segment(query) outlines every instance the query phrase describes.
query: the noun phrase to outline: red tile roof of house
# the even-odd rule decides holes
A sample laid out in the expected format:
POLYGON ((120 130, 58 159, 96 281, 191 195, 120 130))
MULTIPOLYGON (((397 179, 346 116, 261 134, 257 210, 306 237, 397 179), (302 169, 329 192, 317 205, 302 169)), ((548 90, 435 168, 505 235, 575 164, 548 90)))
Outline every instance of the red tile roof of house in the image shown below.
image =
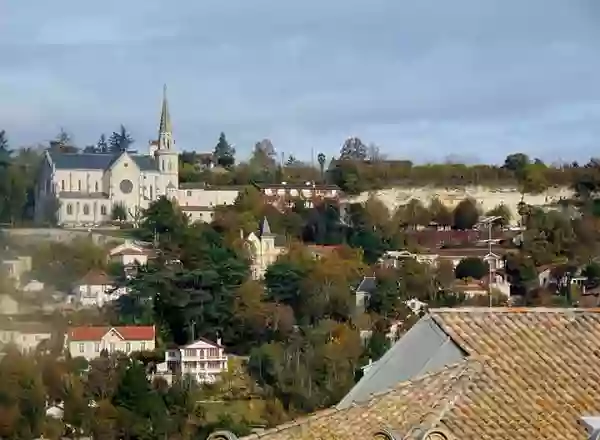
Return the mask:
POLYGON ((155 326, 122 326, 118 327, 100 326, 95 327, 73 327, 68 330, 68 339, 71 341, 99 341, 109 332, 114 329, 125 341, 147 341, 155 339, 155 326))
POLYGON ((91 269, 80 281, 79 284, 82 285, 110 285, 112 281, 108 275, 103 271, 91 269))

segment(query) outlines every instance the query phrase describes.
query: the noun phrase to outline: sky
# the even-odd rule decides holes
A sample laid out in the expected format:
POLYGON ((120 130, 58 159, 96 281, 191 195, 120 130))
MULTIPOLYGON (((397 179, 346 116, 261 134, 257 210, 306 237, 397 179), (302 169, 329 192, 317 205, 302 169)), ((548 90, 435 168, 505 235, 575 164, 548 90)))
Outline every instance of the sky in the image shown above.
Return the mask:
POLYGON ((353 135, 376 145, 390 158, 404 158, 419 162, 457 160, 472 162, 502 162, 507 153, 524 152, 549 162, 583 160, 596 155, 600 146, 600 0, 305 0, 298 2, 267 0, 101 0, 1 0, 0 5, 0 129, 5 129, 13 146, 33 145, 53 138, 62 126, 83 147, 125 124, 136 141, 134 147, 144 152, 149 140, 156 138, 163 84, 167 84, 175 138, 179 150, 211 151, 222 130, 242 157, 249 155, 256 141, 269 137, 278 151, 309 161, 312 152, 336 155, 345 139, 353 135))

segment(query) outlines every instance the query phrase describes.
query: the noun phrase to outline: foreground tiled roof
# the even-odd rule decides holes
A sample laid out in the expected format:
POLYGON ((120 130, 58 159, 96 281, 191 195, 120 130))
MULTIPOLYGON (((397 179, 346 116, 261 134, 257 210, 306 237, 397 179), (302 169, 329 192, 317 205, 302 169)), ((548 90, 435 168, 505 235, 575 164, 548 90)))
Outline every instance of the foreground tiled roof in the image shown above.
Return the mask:
POLYGON ((132 326, 110 327, 106 326, 86 327, 81 327, 73 327, 69 329, 67 335, 69 341, 99 341, 108 333, 113 330, 126 341, 149 341, 155 339, 155 326, 132 326))
POLYGON ((423 376, 416 380, 400 384, 392 390, 372 397, 369 401, 345 410, 330 409, 322 411, 307 418, 298 420, 261 433, 248 436, 242 439, 287 440, 324 439, 331 440, 368 440, 383 429, 405 435, 399 439, 417 439, 424 430, 428 432, 436 425, 440 414, 444 414, 449 406, 464 392, 465 388, 481 366, 475 362, 466 361, 444 369, 437 373, 423 376))
POLYGON ((343 409, 332 410, 248 438, 261 438, 265 440, 351 439, 371 439, 378 428, 395 433, 396 439, 414 439, 435 428, 447 433, 448 440, 477 440, 481 439, 510 440, 567 440, 587 438, 584 428, 579 423, 580 416, 600 414, 600 309, 552 309, 468 308, 464 309, 437 309, 431 311, 430 317, 466 354, 465 360, 432 373, 394 386, 393 389, 343 409))

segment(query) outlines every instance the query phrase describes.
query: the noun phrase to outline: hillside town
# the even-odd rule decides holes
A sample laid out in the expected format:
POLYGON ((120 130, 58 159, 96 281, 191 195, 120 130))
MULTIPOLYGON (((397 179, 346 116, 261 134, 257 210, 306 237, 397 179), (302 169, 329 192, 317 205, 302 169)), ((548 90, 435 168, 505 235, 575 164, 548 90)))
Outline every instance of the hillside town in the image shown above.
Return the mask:
POLYGON ((157 139, 150 142, 146 154, 132 150, 133 140, 123 126, 106 143, 80 148, 63 131, 40 152, 10 147, 8 133, 0 134, 0 213, 2 217, 0 297, 0 438, 162 439, 419 439, 438 440, 496 438, 585 438, 586 429, 594 431, 599 414, 597 360, 600 344, 600 230, 597 212, 600 164, 550 166, 519 153, 508 156, 503 165, 417 165, 383 158, 357 138, 346 139, 335 159, 318 153, 318 166, 294 160, 280 161, 270 140, 258 141, 248 162, 240 161, 223 133, 210 154, 178 151, 165 90, 159 115, 157 139))

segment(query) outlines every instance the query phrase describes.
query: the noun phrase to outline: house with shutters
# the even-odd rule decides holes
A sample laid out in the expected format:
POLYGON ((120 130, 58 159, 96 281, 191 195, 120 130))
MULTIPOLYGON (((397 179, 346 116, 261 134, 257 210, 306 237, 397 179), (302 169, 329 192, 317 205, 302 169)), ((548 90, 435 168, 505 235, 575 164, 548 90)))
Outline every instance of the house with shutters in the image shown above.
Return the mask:
POLYGON ((98 326, 91 327, 75 327, 69 328, 65 339, 66 349, 72 358, 82 357, 89 361, 100 356, 104 350, 109 353, 114 353, 119 352, 129 355, 134 352, 151 351, 155 349, 156 330, 154 326, 122 326, 118 327, 98 326))

